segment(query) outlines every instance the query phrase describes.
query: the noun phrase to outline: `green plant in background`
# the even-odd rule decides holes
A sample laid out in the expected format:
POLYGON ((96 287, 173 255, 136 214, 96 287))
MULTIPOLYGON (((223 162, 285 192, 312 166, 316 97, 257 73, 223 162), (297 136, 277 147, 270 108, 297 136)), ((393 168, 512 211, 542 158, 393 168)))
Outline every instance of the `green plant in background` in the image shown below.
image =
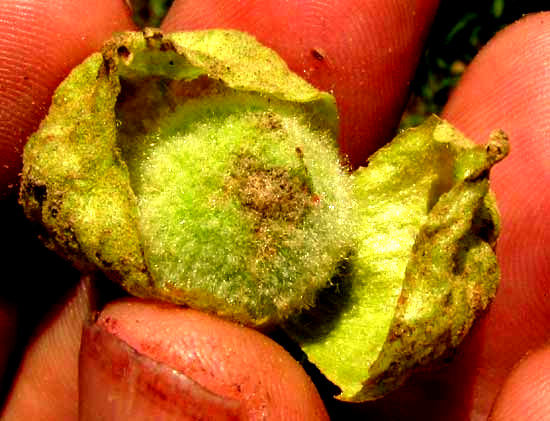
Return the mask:
POLYGON ((131 4, 133 9, 133 20, 141 27, 158 27, 174 0, 131 0, 131 4))
POLYGON ((520 18, 525 14, 542 10, 538 1, 529 0, 506 0, 478 1, 470 0, 459 2, 443 0, 441 4, 428 40, 425 53, 421 59, 416 75, 411 87, 411 97, 401 123, 401 128, 413 127, 418 124, 431 114, 440 112, 447 101, 450 93, 457 83, 466 67, 470 63, 481 47, 485 44, 502 28, 520 18))

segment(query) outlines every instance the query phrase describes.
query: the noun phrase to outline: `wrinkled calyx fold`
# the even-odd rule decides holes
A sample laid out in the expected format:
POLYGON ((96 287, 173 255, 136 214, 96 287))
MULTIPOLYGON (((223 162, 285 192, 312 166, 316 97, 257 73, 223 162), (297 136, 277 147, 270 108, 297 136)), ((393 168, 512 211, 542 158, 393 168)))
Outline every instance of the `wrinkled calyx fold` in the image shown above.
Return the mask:
POLYGON ((405 131, 371 157, 368 166, 354 173, 355 198, 357 202, 358 228, 356 235, 358 246, 347 273, 331 293, 320 297, 315 313, 304 314, 292 320, 287 329, 290 334, 301 346, 307 356, 341 391, 338 399, 356 402, 376 399, 397 388, 415 371, 451 355, 466 335, 476 318, 485 311, 496 292, 499 276, 497 261, 494 249, 500 229, 499 217, 495 199, 489 188, 490 168, 508 154, 509 144, 505 134, 497 130, 486 145, 475 145, 445 121, 433 116, 419 127, 405 131))

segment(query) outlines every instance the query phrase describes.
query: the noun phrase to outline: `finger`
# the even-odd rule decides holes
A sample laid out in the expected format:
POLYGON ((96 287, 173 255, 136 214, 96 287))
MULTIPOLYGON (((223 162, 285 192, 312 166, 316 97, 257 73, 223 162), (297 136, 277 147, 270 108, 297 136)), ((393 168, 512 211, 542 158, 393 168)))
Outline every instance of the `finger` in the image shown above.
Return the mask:
POLYGON ((517 365, 504 384, 499 394, 490 417, 490 421, 511 420, 521 421, 550 419, 550 347, 547 346, 528 355, 517 365))
POLYGON ((550 285, 550 226, 547 221, 550 210, 550 150, 548 146, 550 131, 550 68, 547 61, 550 56, 550 13, 541 13, 528 16, 498 34, 479 55, 464 76, 444 111, 444 116, 473 139, 484 141, 492 130, 502 128, 510 135, 512 154, 491 173, 492 187, 496 192, 502 216, 502 233, 497 248, 501 271, 501 284, 496 298, 485 321, 482 329, 478 329, 464 353, 462 376, 471 376, 472 411, 487 415, 499 387, 513 365, 528 349, 540 346, 547 337, 547 328, 550 312, 547 296, 550 285))
POLYGON ((260 41, 276 50, 287 62, 292 69, 319 88, 335 93, 340 113, 340 132, 339 141, 342 151, 349 156, 354 165, 364 164, 367 156, 391 138, 398 123, 407 98, 408 84, 412 78, 438 4, 437 0, 419 2, 415 1, 317 0, 266 1, 250 0, 241 1, 181 0, 174 3, 163 23, 163 29, 169 31, 211 28, 216 27, 239 29, 255 35, 260 41))
POLYGON ((78 420, 78 356, 83 325, 89 319, 94 300, 90 280, 84 277, 78 287, 72 290, 44 322, 31 342, 23 358, 6 403, 4 411, 0 418, 7 421, 12 420, 78 420))
POLYGON ((51 97, 55 88, 71 69, 93 51, 97 50, 113 31, 128 29, 133 27, 129 9, 123 1, 101 0, 95 2, 67 0, 12 0, 3 3, 0 12, 0 114, 0 197, 16 190, 18 174, 21 166, 20 157, 23 145, 28 137, 36 128, 48 109, 51 97))
POLYGON ((84 421, 88 420, 157 419, 200 419, 204 416, 217 420, 241 420, 245 415, 239 402, 213 393, 183 374, 138 352, 123 341, 96 324, 90 324, 84 329, 81 347, 79 375, 79 420, 84 421))
POLYGON ((162 415, 171 414, 172 418, 191 416, 208 415, 215 411, 223 419, 233 419, 244 414, 244 419, 262 419, 273 420, 290 419, 319 420, 328 419, 322 402, 314 386, 305 373, 292 357, 277 344, 258 332, 198 311, 158 303, 146 302, 134 299, 126 299, 107 305, 96 324, 100 329, 89 333, 83 344, 81 364, 82 419, 91 419, 90 415, 106 419, 137 419, 157 419, 162 415), (100 390, 93 385, 102 384, 100 390), (122 369, 127 375, 119 375, 122 369))

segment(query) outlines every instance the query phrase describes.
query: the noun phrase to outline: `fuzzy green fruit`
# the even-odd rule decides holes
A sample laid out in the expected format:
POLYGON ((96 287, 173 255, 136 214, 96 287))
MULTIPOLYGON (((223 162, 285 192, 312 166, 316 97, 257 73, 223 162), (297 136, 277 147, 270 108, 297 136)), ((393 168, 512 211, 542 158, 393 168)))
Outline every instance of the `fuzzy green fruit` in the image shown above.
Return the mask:
POLYGON ((78 267, 87 271, 100 270, 136 296, 157 298, 212 311, 247 324, 260 325, 284 320, 288 315, 313 304, 317 289, 326 286, 354 243, 347 234, 352 224, 351 182, 340 166, 336 145, 337 115, 333 97, 317 90, 295 75, 275 53, 259 44, 251 37, 240 32, 220 30, 169 34, 148 30, 119 34, 99 52, 88 58, 57 88, 49 114, 26 145, 20 200, 28 217, 42 226, 41 236, 47 246, 71 260, 78 267))

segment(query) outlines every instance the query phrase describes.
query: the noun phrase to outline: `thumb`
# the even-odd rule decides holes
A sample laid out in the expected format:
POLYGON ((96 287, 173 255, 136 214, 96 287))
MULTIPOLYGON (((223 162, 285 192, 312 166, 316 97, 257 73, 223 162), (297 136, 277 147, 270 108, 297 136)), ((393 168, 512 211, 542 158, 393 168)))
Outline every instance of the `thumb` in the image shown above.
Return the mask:
POLYGON ((168 414, 179 419, 198 419, 202 417, 220 419, 254 419, 277 420, 288 419, 329 420, 316 388, 298 363, 282 348, 269 338, 254 330, 191 309, 133 299, 126 299, 110 304, 104 309, 96 324, 85 332, 81 349, 80 370, 80 419, 157 419, 168 414))

